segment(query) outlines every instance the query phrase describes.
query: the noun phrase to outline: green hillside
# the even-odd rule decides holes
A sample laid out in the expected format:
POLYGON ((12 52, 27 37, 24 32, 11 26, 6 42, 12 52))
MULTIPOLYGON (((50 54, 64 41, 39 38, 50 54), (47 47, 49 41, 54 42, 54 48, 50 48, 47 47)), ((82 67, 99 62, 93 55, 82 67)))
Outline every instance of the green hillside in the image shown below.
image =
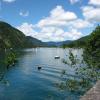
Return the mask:
POLYGON ((42 42, 42 41, 30 36, 27 36, 26 38, 28 42, 29 40, 30 44, 31 42, 33 46, 36 47, 44 47, 49 46, 44 42, 42 42))
POLYGON ((76 47, 80 48, 78 47, 84 47, 86 44, 89 38, 89 34, 88 36, 83 37, 77 40, 75 40, 67 44, 64 44, 63 46, 64 48, 68 47, 73 48, 73 47, 78 48, 76 47))
POLYGON ((0 48, 21 48, 30 46, 28 42, 27 40, 26 42, 26 38, 24 34, 20 31, 16 29, 7 23, 3 22, 0 22, 0 48))

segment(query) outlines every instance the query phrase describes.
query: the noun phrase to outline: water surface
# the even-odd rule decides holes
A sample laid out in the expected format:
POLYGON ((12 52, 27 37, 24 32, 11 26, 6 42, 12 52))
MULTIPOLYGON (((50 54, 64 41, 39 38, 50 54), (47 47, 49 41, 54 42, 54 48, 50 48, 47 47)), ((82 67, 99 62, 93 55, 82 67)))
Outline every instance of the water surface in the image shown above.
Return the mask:
MULTIPOLYGON (((68 56, 69 49, 53 48, 39 48, 35 49, 28 49, 24 50, 24 53, 18 58, 18 62, 15 66, 8 69, 8 70, 2 65, 0 65, 0 73, 4 73, 4 79, 2 79, 7 81, 7 84, 0 82, 0 100, 78 100, 79 94, 72 93, 67 90, 63 91, 59 90, 55 85, 55 83, 58 83, 64 80, 64 78, 70 78, 73 76, 67 75, 66 77, 62 78, 61 76, 61 72, 64 68, 67 72, 67 73, 73 75, 74 71, 75 70, 71 68, 67 65, 63 64, 61 60, 62 58, 66 58, 67 60, 67 54, 68 56), (37 68, 38 64, 42 66, 42 70, 39 71, 37 68), (54 59, 55 56, 60 56, 60 59, 54 59)), ((73 53, 79 57, 81 57, 82 50, 76 49, 78 50, 73 49, 73 53)))

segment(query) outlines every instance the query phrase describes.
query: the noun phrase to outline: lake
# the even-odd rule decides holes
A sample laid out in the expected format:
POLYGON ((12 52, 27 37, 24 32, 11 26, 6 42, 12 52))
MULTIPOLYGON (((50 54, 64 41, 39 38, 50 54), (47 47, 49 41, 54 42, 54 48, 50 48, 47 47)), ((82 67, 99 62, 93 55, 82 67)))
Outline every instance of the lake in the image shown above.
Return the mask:
MULTIPOLYGON (((22 51, 25 52, 18 57, 18 62, 15 66, 8 69, 4 68, 2 64, 0 66, 0 73, 4 73, 3 81, 4 80, 8 82, 0 82, 0 100, 79 100, 79 94, 75 93, 73 93, 67 90, 63 90, 63 91, 56 87, 55 84, 60 82, 64 81, 65 78, 72 78, 74 75, 74 69, 73 69, 67 65, 63 64, 61 60, 62 58, 66 58, 67 60, 67 56, 69 52, 69 49, 53 48, 37 48, 33 49, 27 49, 22 51), (62 78, 61 75, 62 70, 66 70, 67 74, 69 74, 62 78), (42 69, 40 70, 37 69, 37 66, 42 66, 42 69), (60 56, 60 59, 54 59, 55 56, 60 56), (4 84, 5 83, 7 84, 4 84)), ((74 49, 72 50, 73 54, 77 55, 77 57, 81 59, 82 50, 80 49, 74 49)))

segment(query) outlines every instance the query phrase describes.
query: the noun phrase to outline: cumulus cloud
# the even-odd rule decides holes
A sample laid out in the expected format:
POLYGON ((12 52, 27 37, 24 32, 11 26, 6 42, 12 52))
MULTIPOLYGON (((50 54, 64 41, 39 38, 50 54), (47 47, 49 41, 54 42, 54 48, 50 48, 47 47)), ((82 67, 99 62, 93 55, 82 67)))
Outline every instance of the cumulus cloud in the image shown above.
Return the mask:
POLYGON ((57 6, 57 7, 53 9, 50 13, 50 16, 40 20, 37 25, 38 27, 51 26, 66 26, 67 24, 67 22, 77 19, 77 17, 75 13, 74 12, 66 11, 61 7, 63 6, 57 6))
POLYGON ((74 40, 78 39, 84 35, 76 29, 72 29, 68 32, 65 32, 63 36, 63 37, 68 38, 72 40, 74 40))
POLYGON ((93 24, 86 20, 80 19, 78 19, 76 20, 72 22, 71 21, 71 26, 76 29, 82 29, 86 28, 93 27, 93 24))
MULTIPOLYGON (((66 11, 61 7, 63 6, 57 6, 57 7, 50 11, 50 15, 49 16, 42 19, 36 24, 35 25, 26 23, 24 23, 20 26, 16 27, 26 35, 28 36, 32 36, 40 40, 45 41, 58 41, 71 40, 75 40, 83 36, 82 31, 81 33, 81 29, 83 29, 87 28, 92 27, 93 24, 90 23, 89 20, 83 19, 78 18, 76 14, 74 12, 66 11)), ((82 11, 84 12, 88 12, 94 9, 94 7, 82 7, 82 11)))
POLYGON ((100 22, 100 8, 98 7, 88 6, 84 6, 83 8, 82 6, 83 16, 84 16, 86 20, 97 22, 100 22))
POLYGON ((5 2, 11 3, 17 0, 2 0, 5 2))
POLYGON ((47 34, 46 32, 42 32, 42 31, 38 33, 41 33, 37 35, 36 38, 37 38, 44 41, 56 41, 54 42, 60 41, 71 40, 75 40, 83 36, 83 34, 75 29, 71 29, 70 31, 64 31, 63 29, 59 28, 55 28, 55 31, 54 29, 52 34, 52 31, 50 34, 48 30, 47 34))
POLYGON ((25 17, 29 16, 29 11, 20 11, 19 15, 25 17))
POLYGON ((89 3, 90 4, 98 6, 100 6, 100 0, 90 0, 89 3))
POLYGON ((83 34, 75 29, 71 29, 70 31, 65 31, 64 29, 56 27, 49 27, 51 26, 47 27, 43 27, 40 31, 36 31, 34 25, 26 23, 24 23, 20 26, 16 28, 18 29, 24 33, 24 34, 28 36, 32 36, 40 40, 47 41, 59 41, 70 40, 74 40, 80 38, 82 35, 83 37, 83 34))
POLYGON ((23 25, 17 27, 17 29, 18 29, 23 32, 26 36, 33 36, 34 37, 37 33, 34 29, 34 25, 26 23, 21 24, 23 25))
POLYGON ((70 3, 73 4, 74 4, 80 1, 81 0, 70 0, 70 3))

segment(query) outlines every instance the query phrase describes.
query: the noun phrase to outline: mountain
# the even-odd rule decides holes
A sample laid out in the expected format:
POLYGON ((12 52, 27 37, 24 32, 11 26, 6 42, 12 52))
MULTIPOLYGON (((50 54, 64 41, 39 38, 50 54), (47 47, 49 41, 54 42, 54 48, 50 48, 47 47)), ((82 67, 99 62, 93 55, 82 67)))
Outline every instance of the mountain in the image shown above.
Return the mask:
POLYGON ((32 36, 28 36, 26 37, 28 41, 29 41, 34 45, 32 46, 45 47, 60 47, 64 44, 69 44, 71 41, 70 40, 58 42, 51 42, 53 41, 48 42, 44 42, 35 38, 31 37, 32 36))
POLYGON ((57 46, 57 42, 53 42, 51 41, 49 42, 43 42, 47 45, 45 46, 52 47, 56 47, 57 46))
POLYGON ((55 42, 50 41, 52 42, 44 42, 48 45, 46 46, 51 46, 52 48, 52 46, 56 47, 60 47, 65 44, 68 44, 72 41, 69 40, 65 40, 67 41, 55 42))
POLYGON ((28 48, 32 47, 41 46, 43 45, 41 41, 34 38, 25 36, 24 33, 23 33, 17 29, 8 24, 8 23, 0 21, 0 49, 9 48, 28 48))
POLYGON ((66 44, 66 43, 62 45, 64 48, 67 47, 72 47, 70 48, 77 47, 75 48, 80 47, 84 47, 86 44, 90 36, 88 35, 89 36, 85 36, 77 40, 71 41, 70 42, 66 44))
POLYGON ((30 36, 28 36, 26 37, 27 41, 28 41, 33 44, 34 47, 41 47, 46 46, 46 43, 42 42, 42 41, 37 39, 30 36))
MULTIPOLYGON (((30 36, 25 36, 24 33, 23 33, 17 29, 8 24, 8 23, 0 21, 0 49, 9 48, 24 48, 39 47, 62 47, 63 45, 64 49, 66 47, 85 47, 85 44, 86 46, 88 40, 90 37, 90 35, 83 37, 77 40, 72 41, 68 40, 59 42, 51 42, 53 41, 49 42, 42 42, 42 41, 37 39, 30 36)), ((97 27, 95 31, 94 29, 94 32, 97 31, 98 28, 97 27)))
POLYGON ((43 47, 56 46, 57 43, 53 42, 52 44, 44 42, 41 41, 37 39, 30 36, 25 36, 24 33, 23 33, 17 29, 13 27, 9 24, 5 22, 1 21, 0 22, 0 49, 9 48, 23 48, 38 47, 43 47))

